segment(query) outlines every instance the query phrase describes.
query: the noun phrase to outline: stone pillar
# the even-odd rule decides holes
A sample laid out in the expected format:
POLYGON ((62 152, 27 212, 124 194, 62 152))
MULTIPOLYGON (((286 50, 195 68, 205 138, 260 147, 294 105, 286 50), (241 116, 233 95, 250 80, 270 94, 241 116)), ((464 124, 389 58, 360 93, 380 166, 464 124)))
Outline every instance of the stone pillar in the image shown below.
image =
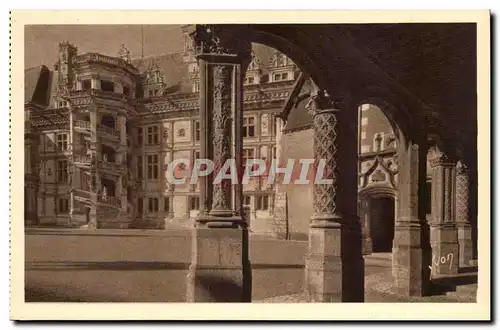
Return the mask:
POLYGON ((120 164, 123 170, 121 175, 117 184, 118 189, 116 195, 120 199, 121 205, 121 212, 126 213, 128 206, 127 190, 128 182, 128 177, 127 150, 127 142, 126 121, 126 117, 123 115, 119 115, 117 118, 119 137, 120 135, 120 145, 117 151, 117 163, 120 164))
POLYGON ((89 110, 90 118, 91 135, 90 148, 90 154, 91 158, 89 187, 92 204, 89 214, 89 222, 88 227, 93 229, 98 227, 97 218, 97 196, 101 191, 101 186, 98 163, 100 158, 100 149, 98 133, 98 125, 99 121, 98 110, 96 106, 92 106, 89 110))
POLYGON ((448 274, 458 274, 459 251, 457 231, 455 215, 455 172, 456 160, 449 154, 438 151, 430 161, 432 172, 432 218, 430 232, 430 236, 432 251, 432 271, 433 275, 448 274))
POLYGON ((323 170, 317 167, 320 160, 326 161, 322 178, 331 180, 330 184, 315 182, 313 188, 313 206, 314 212, 310 222, 308 252, 306 257, 305 274, 306 292, 308 301, 315 302, 364 302, 364 263, 362 255, 361 236, 361 228, 357 212, 357 151, 356 147, 357 112, 353 112, 356 118, 350 118, 343 108, 347 106, 342 103, 333 103, 325 91, 317 91, 312 94, 306 108, 313 117, 314 135, 314 152, 316 163, 316 169, 323 170))
POLYGON ((70 191, 69 208, 70 222, 72 222, 74 213, 75 203, 75 194, 74 190, 75 180, 75 175, 76 169, 74 163, 74 115, 72 107, 70 105, 69 114, 69 150, 70 154, 69 169, 69 187, 70 191))
POLYGON ((101 90, 101 81, 99 76, 95 75, 94 74, 91 78, 91 89, 100 90, 101 90))
POLYGON ((370 203, 371 199, 365 197, 360 200, 360 217, 362 224, 363 246, 363 255, 368 255, 372 253, 372 245, 370 221, 370 203))
POLYGON ((427 148, 425 137, 420 137, 417 141, 399 141, 398 146, 398 206, 395 224, 395 231, 393 245, 392 268, 395 289, 399 294, 407 296, 424 296, 428 290, 430 277, 431 253, 429 238, 429 227, 425 218, 426 209, 425 198, 426 170, 427 148))
POLYGON ((456 206, 455 211, 459 249, 459 267, 469 267, 473 256, 472 230, 469 218, 469 171, 464 162, 458 161, 456 168, 456 185, 455 194, 456 198, 455 202, 456 206))
POLYGON ((214 161, 214 175, 200 178, 200 211, 195 220, 195 227, 192 232, 192 259, 187 279, 187 302, 236 302, 251 301, 251 270, 248 257, 248 234, 242 208, 242 187, 240 183, 232 185, 230 180, 222 180, 221 184, 212 184, 217 170, 230 158, 236 159, 236 167, 241 163, 242 141, 241 137, 243 104, 242 81, 244 74, 242 68, 244 60, 248 62, 250 58, 251 46, 250 42, 243 42, 241 38, 231 37, 224 33, 236 31, 234 27, 223 31, 217 26, 196 25, 196 30, 192 35, 196 43, 198 63, 200 70, 200 158, 214 161), (242 45, 229 44, 234 42, 242 45))

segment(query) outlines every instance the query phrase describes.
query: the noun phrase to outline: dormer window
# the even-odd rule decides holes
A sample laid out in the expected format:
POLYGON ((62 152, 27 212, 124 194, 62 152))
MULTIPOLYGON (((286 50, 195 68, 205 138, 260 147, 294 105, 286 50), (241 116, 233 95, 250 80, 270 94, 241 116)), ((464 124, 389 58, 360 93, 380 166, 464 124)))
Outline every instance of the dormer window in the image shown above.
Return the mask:
POLYGON ((193 86, 193 91, 194 93, 199 92, 200 88, 200 84, 199 81, 194 81, 193 86))
POLYGON ((278 73, 273 75, 273 81, 283 81, 290 80, 288 79, 289 75, 288 73, 287 73, 278 73))

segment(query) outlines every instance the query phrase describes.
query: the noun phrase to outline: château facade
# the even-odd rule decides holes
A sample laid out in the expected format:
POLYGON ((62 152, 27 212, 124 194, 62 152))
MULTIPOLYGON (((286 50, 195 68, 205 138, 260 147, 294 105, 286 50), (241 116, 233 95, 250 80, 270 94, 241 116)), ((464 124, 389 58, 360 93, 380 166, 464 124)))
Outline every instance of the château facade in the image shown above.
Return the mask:
MULTIPOLYGON (((199 207, 199 187, 188 183, 181 185, 169 185, 166 176, 167 165, 175 159, 197 159, 200 151, 199 96, 199 71, 189 37, 186 32, 184 52, 149 58, 132 60, 124 46, 115 57, 94 53, 78 54, 76 47, 67 42, 59 44, 59 58, 52 71, 43 65, 26 70, 25 137, 26 225, 103 228, 184 228, 192 226, 199 207)), ((294 100, 294 89, 308 90, 308 82, 300 79, 298 67, 286 56, 265 46, 254 44, 252 56, 244 81, 243 159, 258 158, 268 161, 277 158, 313 158, 313 143, 312 120, 305 109, 305 100, 294 100)), ((397 174, 395 141, 390 124, 378 107, 367 104, 360 107, 359 144, 359 186, 361 206, 369 201, 372 193, 388 198, 381 204, 379 199, 371 205, 384 205, 379 213, 367 204, 358 210, 363 220, 363 213, 371 213, 389 223, 370 235, 370 220, 365 219, 366 239, 371 247, 371 236, 390 235, 394 220, 394 202, 397 174)), ((244 186, 244 203, 249 209, 250 230, 255 233, 306 240, 312 202, 312 186, 269 186, 263 177, 244 186)), ((383 244, 388 245, 393 237, 386 237, 383 244)))

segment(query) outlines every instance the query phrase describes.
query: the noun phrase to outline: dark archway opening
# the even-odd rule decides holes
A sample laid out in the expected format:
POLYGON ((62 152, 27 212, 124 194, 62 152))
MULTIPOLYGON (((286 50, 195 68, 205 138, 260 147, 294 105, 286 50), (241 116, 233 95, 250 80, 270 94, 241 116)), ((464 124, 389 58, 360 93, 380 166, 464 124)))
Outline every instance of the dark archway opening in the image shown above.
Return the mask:
POLYGON ((370 233, 372 244, 372 252, 392 252, 392 244, 394 237, 394 224, 395 214, 394 199, 391 197, 378 197, 372 199, 370 203, 370 233))

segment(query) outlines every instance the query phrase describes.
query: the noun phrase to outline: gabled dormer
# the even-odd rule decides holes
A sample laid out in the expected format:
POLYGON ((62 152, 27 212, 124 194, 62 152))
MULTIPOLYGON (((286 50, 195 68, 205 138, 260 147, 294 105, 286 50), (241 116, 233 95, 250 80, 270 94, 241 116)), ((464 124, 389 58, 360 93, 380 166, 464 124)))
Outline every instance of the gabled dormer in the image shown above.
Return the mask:
POLYGON ((142 82, 144 94, 144 97, 149 97, 162 96, 164 92, 166 85, 164 80, 164 76, 158 65, 154 62, 152 62, 146 71, 142 75, 142 82))
POLYGON ((280 51, 275 51, 273 55, 269 64, 268 70, 269 74, 269 82, 289 81, 295 79, 295 75, 297 68, 294 62, 285 55, 279 52, 280 51))
POLYGON ((244 83, 244 85, 251 85, 260 84, 261 82, 262 71, 261 66, 261 62, 259 58, 255 56, 255 54, 252 50, 252 58, 250 63, 247 69, 245 78, 244 83))

